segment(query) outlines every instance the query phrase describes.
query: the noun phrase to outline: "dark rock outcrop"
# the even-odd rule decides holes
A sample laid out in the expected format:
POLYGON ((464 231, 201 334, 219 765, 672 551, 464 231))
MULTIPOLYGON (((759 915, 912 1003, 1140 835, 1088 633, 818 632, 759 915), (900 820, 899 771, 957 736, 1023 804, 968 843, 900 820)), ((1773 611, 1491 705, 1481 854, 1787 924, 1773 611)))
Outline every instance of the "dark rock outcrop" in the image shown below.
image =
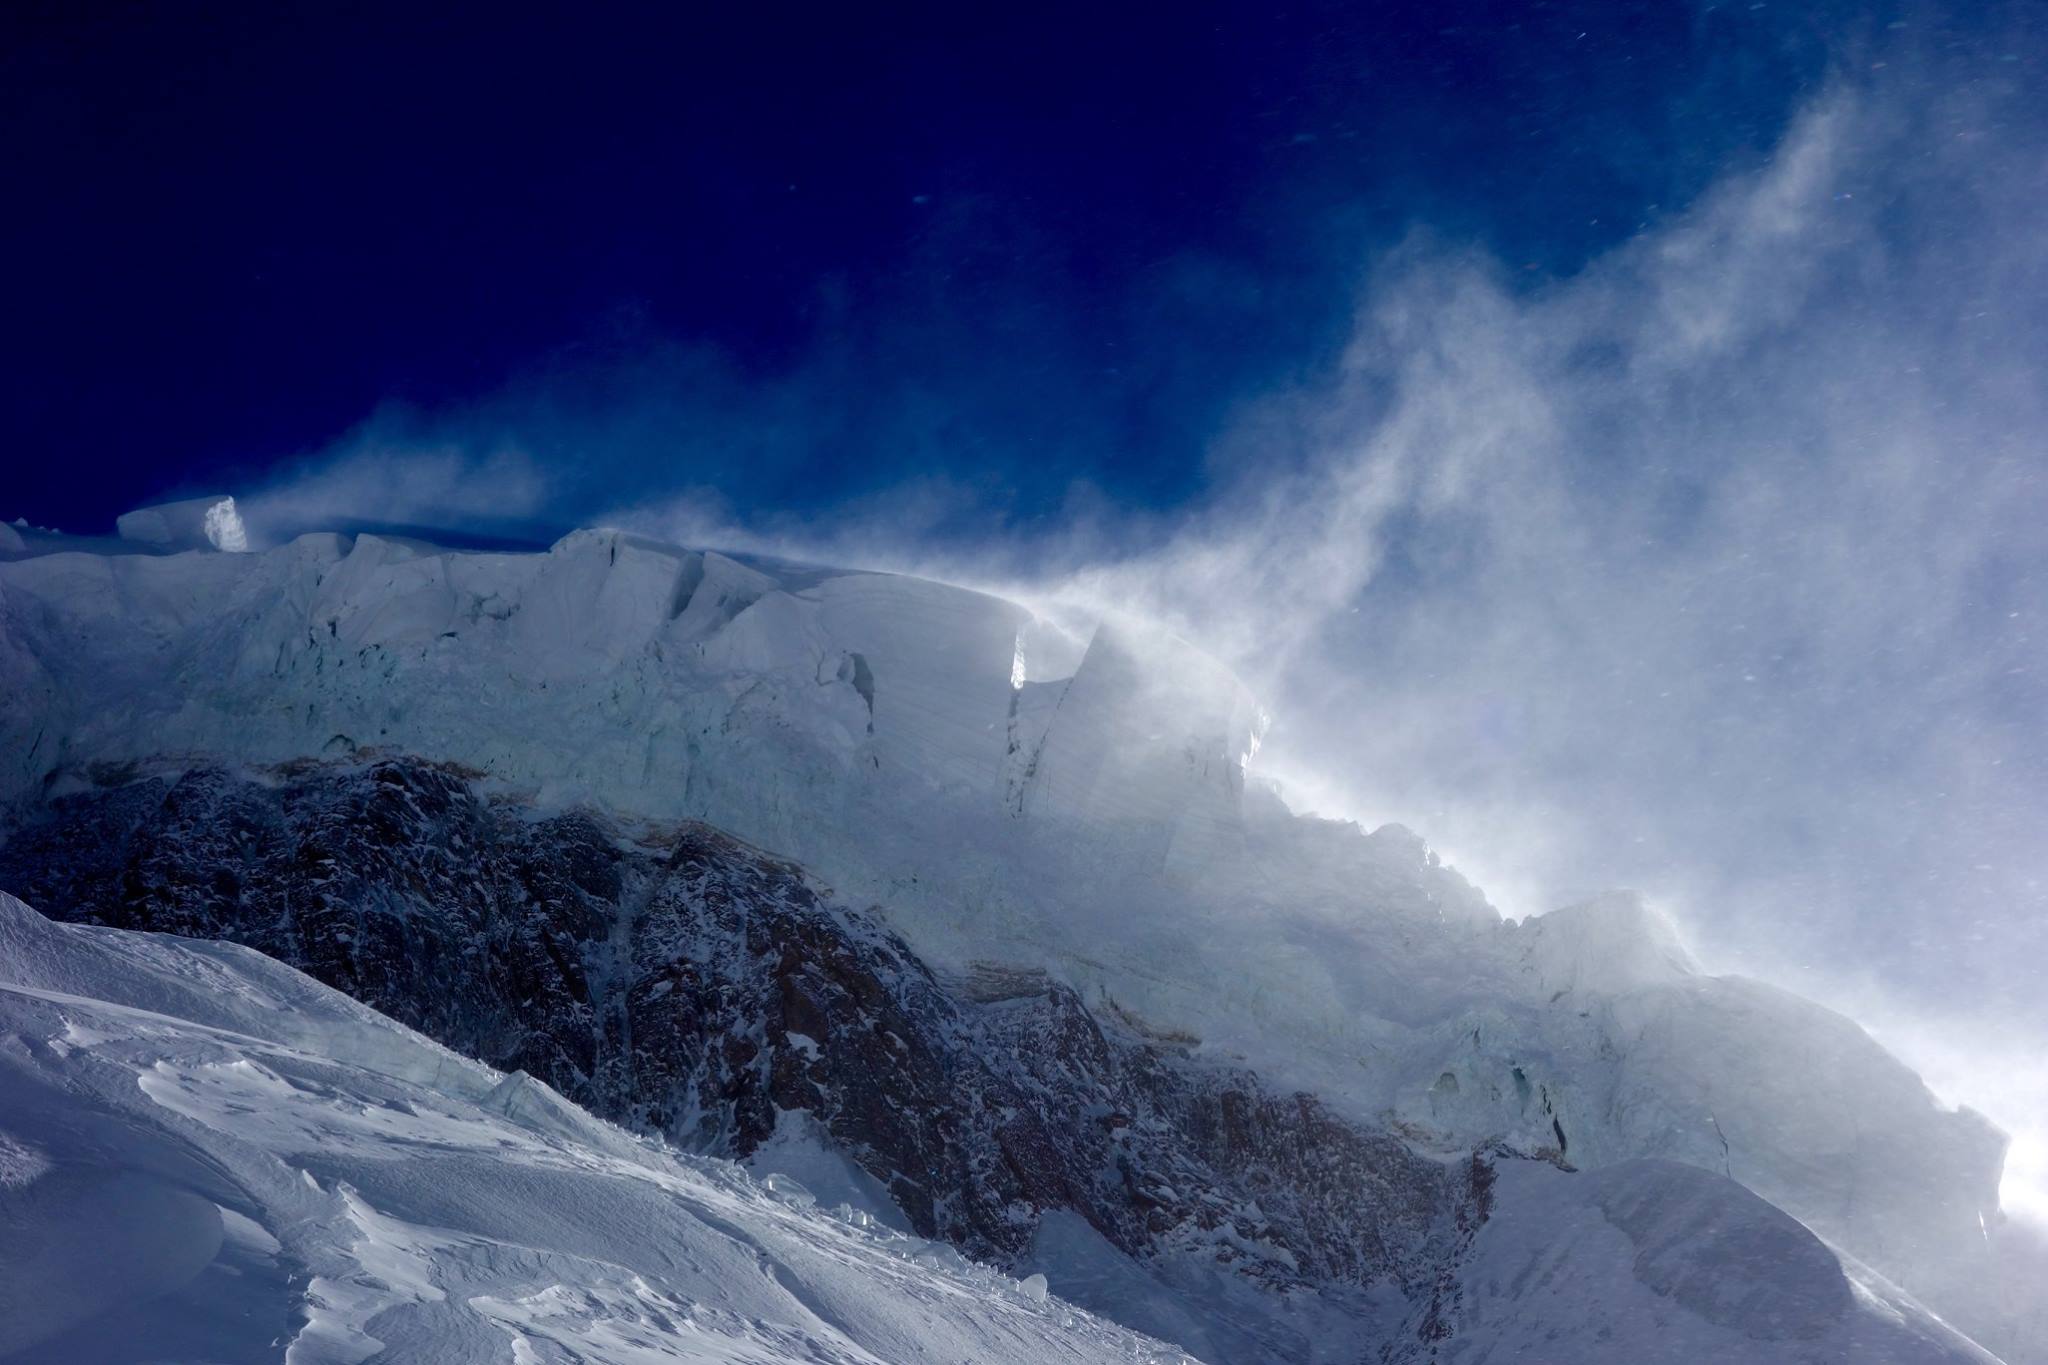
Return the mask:
POLYGON ((1039 973, 990 970, 954 987, 938 979, 871 915, 836 905, 798 869, 700 824, 630 832, 589 811, 544 814, 481 795, 471 773, 395 758, 363 765, 300 764, 285 770, 102 774, 106 784, 19 814, 0 854, 0 885, 53 913, 115 926, 237 941, 279 958, 467 1054, 539 1077, 595 1112, 703 1151, 744 1158, 771 1136, 782 1113, 807 1112, 837 1147, 883 1184, 914 1227, 979 1257, 1011 1263, 1027 1249, 1044 1210, 1072 1209, 1126 1254, 1220 1264, 1271 1290, 1345 1294, 1391 1283, 1440 1331, 1446 1270, 1486 1210, 1487 1162, 1447 1165, 1418 1155, 1396 1137, 1341 1119, 1308 1094, 1273 1094, 1245 1069, 1211 1063, 1183 1043, 1146 1036, 1039 973))

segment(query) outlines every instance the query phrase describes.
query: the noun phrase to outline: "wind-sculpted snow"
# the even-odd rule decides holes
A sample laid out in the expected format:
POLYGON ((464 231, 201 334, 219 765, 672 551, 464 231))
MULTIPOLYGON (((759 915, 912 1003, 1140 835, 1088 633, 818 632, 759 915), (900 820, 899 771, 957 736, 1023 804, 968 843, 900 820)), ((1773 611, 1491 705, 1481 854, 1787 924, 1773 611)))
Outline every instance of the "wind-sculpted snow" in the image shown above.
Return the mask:
MULTIPOLYGON (((460 1045, 595 1098, 640 1036, 629 1002, 663 914, 604 849, 612 833, 569 835, 590 808, 635 836, 699 821, 788 860, 874 914, 872 933, 901 936, 895 982, 967 980, 977 965, 1042 973, 1097 1020, 1262 1078, 1266 1095, 1309 1094, 1352 1130, 1391 1132, 1432 1160, 1455 1162, 1491 1142, 1589 1167, 1659 1156, 1731 1176, 1938 1304, 1965 1315, 1995 1207, 2002 1138, 1974 1113, 1948 1111, 1850 1021, 1753 983, 1703 976, 1657 916, 1623 898, 1509 925, 1412 833, 1296 818, 1246 773, 1264 719, 1241 687, 1192 646, 1133 622, 1110 621, 1082 640, 1014 603, 922 580, 738 561, 607 532, 577 532, 544 554, 455 553, 389 537, 314 535, 257 555, 42 554, 0 562, 0 787, 20 828, 64 812, 112 830, 122 801, 169 800, 185 849, 104 908, 142 923, 255 940, 460 1045), (428 820, 335 855, 367 810, 284 815, 234 784, 290 789, 317 759, 357 768, 406 754, 453 766, 470 795, 532 812, 559 847, 598 850, 536 869, 500 901, 532 907, 515 930, 461 918, 432 931, 440 887, 512 875, 428 820), (494 1035, 431 988, 481 933, 519 938, 489 996, 547 1016, 494 1035), (340 879, 327 900, 244 896, 216 885, 271 861, 228 836, 246 807, 249 839, 288 829, 306 887, 340 879), (377 973, 356 976, 355 944, 382 944, 377 973), (205 907, 256 904, 269 929, 205 907), (176 821, 185 799, 230 818, 176 821), (221 794, 176 790, 187 768, 221 794)), ((943 1161, 927 1198, 952 1234, 1011 1255, 1031 1233, 1003 1211, 1016 1193, 998 1180, 980 1197, 943 1161)), ((668 1108, 625 1117, 665 1126, 763 1122, 695 1104, 700 1080, 676 1075, 668 1108)), ((764 1036, 720 1045, 720 1077, 771 1066, 764 1036)), ((44 843, 36 865, 54 877, 96 850, 87 836, 44 843)), ((1069 1209, 1038 1190, 1013 1158, 1026 1203, 1069 1209)), ((164 816, 143 810, 132 821, 170 847, 164 816)))
POLYGON ((12 1361, 530 1361, 649 1362, 1174 1361, 1174 1350, 1108 1325, 1003 1275, 932 1254, 930 1245, 808 1207, 786 1183, 780 1195, 725 1164, 688 1158, 595 1121, 535 1082, 471 1063, 242 947, 52 924, 0 894, 0 1123, 7 1151, 37 1158, 0 1185, 0 1355, 12 1361))

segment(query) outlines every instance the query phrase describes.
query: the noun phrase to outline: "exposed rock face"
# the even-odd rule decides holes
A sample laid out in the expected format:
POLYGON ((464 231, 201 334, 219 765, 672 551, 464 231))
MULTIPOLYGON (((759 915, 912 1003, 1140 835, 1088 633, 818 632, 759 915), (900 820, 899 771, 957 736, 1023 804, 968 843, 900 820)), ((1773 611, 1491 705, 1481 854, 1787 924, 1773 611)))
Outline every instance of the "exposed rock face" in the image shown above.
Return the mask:
POLYGON ((1044 1210, 1071 1209, 1127 1254, 1224 1266, 1267 1290, 1355 1294, 1386 1284, 1425 1312, 1456 1248, 1485 1213, 1486 1163, 1441 1163, 1329 1113, 1313 1096, 1271 1094, 1249 1071, 1207 1062, 1177 1042, 1146 1037, 1038 973, 989 970, 956 987, 938 980, 870 916, 832 904, 800 871, 701 824, 628 834, 585 811, 542 816, 480 796, 470 776, 448 767, 393 760, 346 766, 304 764, 263 774, 204 767, 167 775, 104 774, 108 785, 53 801, 0 848, 0 886, 99 924, 245 942, 468 1054, 534 1074, 599 1113, 713 1153, 745 1158, 774 1132, 780 1111, 804 1111, 889 1193, 920 1234, 949 1238, 973 1255, 1012 1263, 1027 1250, 1044 1210))

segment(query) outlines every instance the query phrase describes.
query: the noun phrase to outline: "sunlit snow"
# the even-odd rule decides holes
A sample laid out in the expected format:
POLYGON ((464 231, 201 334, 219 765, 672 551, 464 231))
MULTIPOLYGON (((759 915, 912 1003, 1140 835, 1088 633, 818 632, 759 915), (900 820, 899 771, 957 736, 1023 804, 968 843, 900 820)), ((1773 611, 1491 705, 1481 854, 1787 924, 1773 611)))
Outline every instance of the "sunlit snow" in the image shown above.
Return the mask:
POLYGON ((1048 1298, 1042 1278, 1019 1281, 878 1225, 849 1207, 824 1211, 787 1176, 756 1182, 728 1163, 689 1158, 596 1121, 533 1080, 477 1066, 246 948, 52 924, 0 893, 0 1357, 27 1365, 132 1357, 139 1343, 162 1360, 267 1360, 319 1365, 368 1360, 666 1362, 1174 1362, 1181 1354, 1048 1298))

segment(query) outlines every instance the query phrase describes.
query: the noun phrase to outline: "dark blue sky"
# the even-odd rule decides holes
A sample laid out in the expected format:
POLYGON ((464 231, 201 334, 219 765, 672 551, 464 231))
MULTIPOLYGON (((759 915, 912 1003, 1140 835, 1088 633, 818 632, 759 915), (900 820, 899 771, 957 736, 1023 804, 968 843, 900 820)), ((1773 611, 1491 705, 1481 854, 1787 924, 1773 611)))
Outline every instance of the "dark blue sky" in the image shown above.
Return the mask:
POLYGON ((1345 335, 1363 261, 1413 227, 1486 246, 1533 280, 1553 277, 1683 206, 1719 172, 1763 158, 1857 25, 1819 24, 1809 6, 1451 4, 589 7, 72 5, 8 8, 0 86, 8 288, 0 420, 11 515, 88 531, 163 493, 252 484, 267 465, 326 446, 381 409, 393 426, 512 392, 496 418, 541 459, 586 470, 593 502, 679 482, 716 487, 738 511, 819 507, 934 471, 975 486, 996 515, 1025 523, 1053 511, 1078 479, 1125 506, 1169 507, 1200 492, 1207 444, 1233 404, 1320 362, 1345 335))

